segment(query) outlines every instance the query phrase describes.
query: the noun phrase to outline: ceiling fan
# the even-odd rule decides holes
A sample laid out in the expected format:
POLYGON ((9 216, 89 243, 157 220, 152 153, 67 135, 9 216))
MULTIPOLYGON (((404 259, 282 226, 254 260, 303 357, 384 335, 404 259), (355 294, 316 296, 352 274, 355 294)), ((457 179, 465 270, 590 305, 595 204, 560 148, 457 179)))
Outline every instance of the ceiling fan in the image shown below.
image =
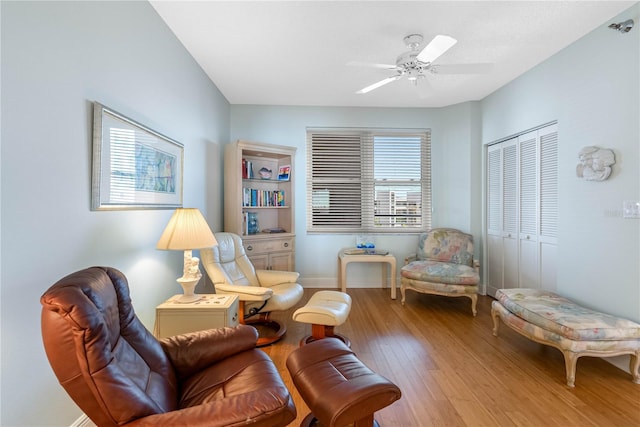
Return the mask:
POLYGON ((352 61, 347 65, 364 66, 395 71, 395 75, 389 77, 358 90, 356 94, 364 94, 405 77, 411 82, 417 85, 418 81, 425 78, 426 73, 437 74, 481 74, 490 72, 494 65, 488 63, 468 64, 455 64, 437 65, 432 63, 457 43, 455 38, 445 35, 436 35, 424 48, 420 49, 423 41, 423 36, 419 34, 410 34, 404 38, 404 43, 410 49, 397 57, 395 65, 385 64, 375 64, 352 61))

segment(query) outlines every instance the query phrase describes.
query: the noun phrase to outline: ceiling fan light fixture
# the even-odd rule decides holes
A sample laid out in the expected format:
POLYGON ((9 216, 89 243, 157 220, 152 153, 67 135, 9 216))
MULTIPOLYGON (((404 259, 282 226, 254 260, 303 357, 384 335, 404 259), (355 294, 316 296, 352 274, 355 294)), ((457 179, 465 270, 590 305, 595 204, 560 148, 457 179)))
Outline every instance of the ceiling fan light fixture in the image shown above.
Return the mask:
POLYGON ((417 58, 420 62, 427 63, 431 63, 457 43, 456 39, 452 37, 444 35, 438 35, 418 54, 417 58))

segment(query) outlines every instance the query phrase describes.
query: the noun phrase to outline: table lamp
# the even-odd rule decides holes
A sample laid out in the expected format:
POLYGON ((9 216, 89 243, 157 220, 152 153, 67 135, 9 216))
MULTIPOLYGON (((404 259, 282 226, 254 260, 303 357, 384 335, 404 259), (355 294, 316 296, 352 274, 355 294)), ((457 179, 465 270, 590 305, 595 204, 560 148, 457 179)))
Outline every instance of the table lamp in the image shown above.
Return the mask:
POLYGON ((184 250, 184 261, 183 276, 176 280, 182 286, 184 293, 177 301, 183 303, 193 302, 199 300, 200 296, 194 294, 194 290, 202 275, 199 269, 199 259, 192 256, 192 249, 199 249, 216 246, 217 242, 210 228, 198 208, 178 208, 173 214, 159 240, 156 247, 161 250, 184 250))

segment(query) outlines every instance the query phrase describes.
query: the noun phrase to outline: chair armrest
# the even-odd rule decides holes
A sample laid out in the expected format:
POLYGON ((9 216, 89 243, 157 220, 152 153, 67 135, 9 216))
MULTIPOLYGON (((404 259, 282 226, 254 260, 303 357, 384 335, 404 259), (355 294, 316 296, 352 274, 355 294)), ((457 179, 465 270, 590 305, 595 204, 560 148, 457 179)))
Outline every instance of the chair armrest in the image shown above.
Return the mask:
POLYGON ((180 378, 188 377, 208 366, 234 354, 254 348, 257 342, 258 334, 255 328, 245 325, 239 325, 235 327, 227 327, 193 332, 164 338, 159 341, 177 373, 180 378))
POLYGON ((241 301, 264 301, 270 298, 273 293, 272 288, 255 286, 235 285, 231 285, 220 283, 214 284, 216 292, 224 294, 233 294, 238 296, 241 301))
POLYGON ((229 396, 222 399, 212 400, 205 403, 168 412, 155 414, 134 420, 122 425, 124 427, 188 426, 195 427, 215 427, 248 425, 256 423, 260 425, 282 425, 296 418, 286 406, 292 407, 293 403, 278 399, 278 383, 271 386, 236 395, 229 396), (267 422, 273 422, 274 424, 265 424, 264 420, 261 424, 259 420, 263 420, 270 414, 275 414, 279 412, 285 412, 279 417, 267 418, 267 422), (282 424, 275 424, 277 419, 283 420, 282 424))
POLYGON ((473 259, 473 268, 477 270, 479 270, 480 266, 480 261, 477 259, 473 259))
POLYGON ((296 283, 299 277, 299 273, 297 272, 286 271, 270 270, 256 270, 256 275, 261 286, 266 287, 278 284, 285 283, 296 283))
POLYGON ((405 265, 409 264, 409 263, 417 260, 417 254, 413 253, 414 254, 409 254, 405 259, 405 265))

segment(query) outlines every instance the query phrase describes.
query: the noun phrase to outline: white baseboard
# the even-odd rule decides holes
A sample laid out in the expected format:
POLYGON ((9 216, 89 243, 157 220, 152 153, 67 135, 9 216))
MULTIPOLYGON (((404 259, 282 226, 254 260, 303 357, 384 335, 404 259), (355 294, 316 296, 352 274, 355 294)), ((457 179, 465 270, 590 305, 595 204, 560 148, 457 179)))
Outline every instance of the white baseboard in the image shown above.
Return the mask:
MULTIPOLYGON (((305 288, 314 288, 339 289, 338 284, 335 278, 300 278, 299 283, 305 288)), ((358 281, 352 279, 348 281, 348 288, 383 288, 382 284, 378 283, 373 284, 368 281, 358 281)), ((399 280, 397 282, 399 285, 399 280)))
POLYGON ((82 414, 79 418, 74 421, 74 423, 69 427, 96 427, 96 425, 91 421, 89 417, 84 414, 82 414))

